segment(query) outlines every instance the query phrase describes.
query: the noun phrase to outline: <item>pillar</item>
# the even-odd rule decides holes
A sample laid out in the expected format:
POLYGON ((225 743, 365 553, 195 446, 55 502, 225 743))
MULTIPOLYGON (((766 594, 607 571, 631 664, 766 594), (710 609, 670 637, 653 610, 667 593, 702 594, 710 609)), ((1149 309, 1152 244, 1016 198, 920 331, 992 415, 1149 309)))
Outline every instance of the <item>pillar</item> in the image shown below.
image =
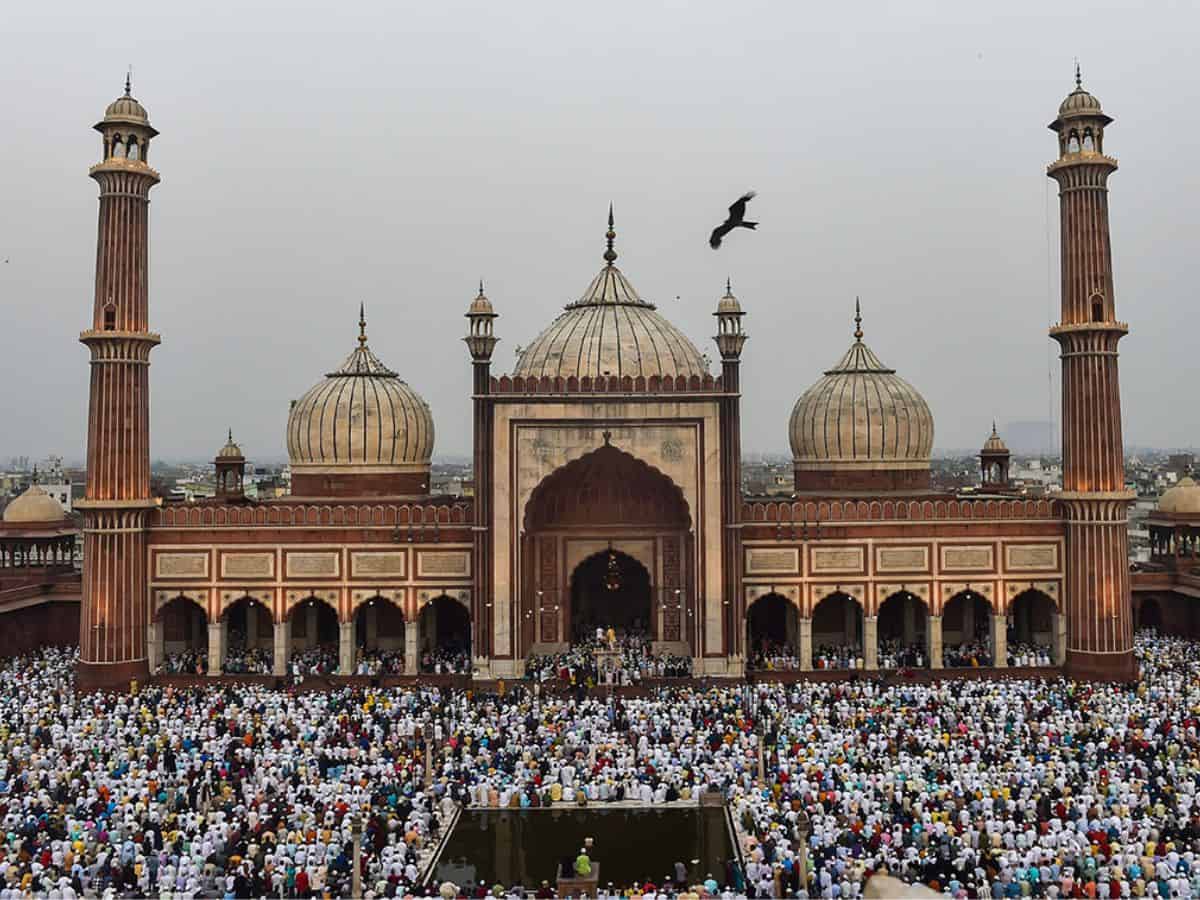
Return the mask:
POLYGON ((405 622, 404 635, 405 648, 404 653, 404 674, 409 675, 417 675, 419 670, 418 622, 405 622))
POLYGON ((942 615, 931 615, 928 619, 928 652, 930 667, 934 669, 939 669, 943 668, 942 652, 943 648, 942 631, 942 615))
POLYGON ((148 668, 151 675, 155 674, 162 665, 164 657, 163 629, 161 621, 151 621, 147 627, 148 668))
POLYGON ((222 672, 225 656, 227 637, 227 622, 224 618, 208 625, 208 675, 213 676, 219 676, 222 672))
POLYGON ((1003 614, 992 613, 991 618, 991 640, 993 660, 993 665, 997 667, 1007 667, 1007 617, 1003 614))
POLYGON ((318 626, 318 615, 319 611, 316 603, 309 603, 304 610, 306 617, 306 633, 305 646, 309 647, 317 645, 319 641, 318 626))
POLYGON ((1053 631, 1053 663, 1060 666, 1064 664, 1066 660, 1068 632, 1066 618, 1063 614, 1057 612, 1052 615, 1053 631))
POLYGON ((378 619, 379 607, 372 605, 366 607, 364 614, 365 634, 365 646, 369 649, 378 649, 378 619))
POLYGON ((273 674, 278 677, 283 677, 287 675, 287 671, 290 652, 290 621, 286 619, 274 623, 274 649, 273 674))
POLYGON ((355 625, 353 621, 339 623, 339 674, 345 676, 353 674, 355 657, 354 634, 355 625))
POLYGON ((798 640, 800 667, 802 671, 811 671, 813 667, 813 652, 812 621, 811 617, 800 617, 799 622, 799 635, 798 640))
POLYGON ((868 670, 878 670, 878 616, 866 616, 864 619, 863 648, 864 668, 868 670))

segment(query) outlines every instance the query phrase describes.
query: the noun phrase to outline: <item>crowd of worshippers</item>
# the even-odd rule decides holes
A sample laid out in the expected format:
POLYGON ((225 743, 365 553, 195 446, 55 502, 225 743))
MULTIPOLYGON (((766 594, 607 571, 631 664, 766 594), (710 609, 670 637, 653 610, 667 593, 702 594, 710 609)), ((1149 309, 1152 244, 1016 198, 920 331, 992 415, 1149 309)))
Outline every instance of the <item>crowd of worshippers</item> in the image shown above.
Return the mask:
POLYGON ((748 664, 749 669, 761 671, 792 671, 801 669, 801 662, 795 647, 782 642, 765 640, 752 650, 748 664))
POLYGON ((198 675, 207 673, 207 650, 188 649, 183 651, 168 653, 164 655, 159 671, 163 674, 187 674, 198 675))
MULTIPOLYGON (((6 898, 105 896, 254 897, 348 896, 351 892, 351 825, 362 821, 363 893, 373 897, 437 895, 438 885, 420 886, 421 870, 444 824, 461 804, 517 806, 614 802, 696 804, 702 791, 723 793, 738 826, 748 861, 713 885, 727 896, 855 898, 871 873, 885 872, 957 897, 1200 897, 1200 643, 1139 633, 1140 682, 1132 685, 1080 683, 1044 677, 887 683, 880 678, 706 687, 685 683, 656 689, 645 697, 548 695, 520 686, 500 694, 429 687, 377 689, 360 686, 298 693, 250 683, 142 687, 138 693, 74 694, 75 650, 49 650, 0 662, 0 893, 6 898)), ((660 882, 656 896, 680 893, 660 882)), ((659 859, 646 877, 670 864, 659 859)))
POLYGON ((470 674, 472 670, 472 663, 470 654, 468 649, 464 647, 437 647, 426 650, 420 657, 420 672, 428 674, 470 674))
POLYGON ((231 642, 226 651, 221 671, 226 674, 241 674, 268 675, 272 673, 273 667, 273 649, 264 647, 258 647, 248 648, 240 643, 231 642))
POLYGON ((574 643, 565 651, 529 655, 525 665, 525 679, 542 684, 553 683, 564 686, 622 686, 639 684, 649 678, 684 678, 692 676, 693 662, 691 656, 671 653, 654 653, 651 638, 642 631, 618 632, 614 629, 597 629, 595 634, 574 643))
POLYGON ((323 643, 292 651, 288 666, 288 673, 294 681, 299 682, 307 678, 339 674, 339 657, 338 646, 334 643, 323 643))
POLYGON ((882 669, 905 669, 922 668, 927 665, 928 658, 924 645, 919 643, 904 643, 898 640, 880 640, 878 647, 878 655, 877 659, 878 667, 882 669))
POLYGON ((404 652, 400 649, 389 650, 375 649, 358 649, 356 656, 354 674, 375 676, 386 675, 404 675, 404 652))

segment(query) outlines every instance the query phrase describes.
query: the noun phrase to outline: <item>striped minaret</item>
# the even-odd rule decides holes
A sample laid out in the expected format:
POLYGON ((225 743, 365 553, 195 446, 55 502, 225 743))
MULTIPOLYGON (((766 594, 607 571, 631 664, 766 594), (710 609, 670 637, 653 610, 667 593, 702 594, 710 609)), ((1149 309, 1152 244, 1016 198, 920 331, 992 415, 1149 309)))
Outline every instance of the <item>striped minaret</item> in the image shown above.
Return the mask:
POLYGON ((86 493, 83 502, 84 560, 78 685, 80 689, 127 688, 130 680, 146 677, 149 606, 147 587, 146 518, 155 503, 150 494, 149 417, 149 354, 160 338, 148 328, 148 193, 160 178, 148 164, 148 145, 157 132, 151 127, 146 110, 132 97, 128 78, 124 95, 109 105, 97 129, 103 136, 103 160, 89 171, 100 187, 93 325, 79 336, 91 354, 86 493))
POLYGON ((1049 331, 1061 347, 1062 375, 1063 506, 1068 524, 1064 610, 1067 632, 1067 673, 1080 678, 1130 680, 1137 676, 1132 647, 1132 616, 1128 560, 1127 509, 1134 496, 1125 490, 1117 345, 1129 326, 1116 320, 1108 216, 1107 179, 1117 168, 1116 160, 1103 154, 1104 128, 1113 120, 1105 115, 1098 100, 1083 89, 1077 66, 1075 90, 1062 102, 1057 119, 1049 126, 1059 135, 1059 158, 1048 167, 1048 175, 1059 184, 1061 227, 1061 322, 1049 331))

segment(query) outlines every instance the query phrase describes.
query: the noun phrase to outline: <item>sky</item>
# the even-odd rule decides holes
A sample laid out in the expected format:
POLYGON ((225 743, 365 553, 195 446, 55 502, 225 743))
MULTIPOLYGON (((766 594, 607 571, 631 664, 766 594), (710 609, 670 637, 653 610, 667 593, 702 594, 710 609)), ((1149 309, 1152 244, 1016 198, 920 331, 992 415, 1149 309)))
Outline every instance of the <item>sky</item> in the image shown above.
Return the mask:
POLYGON ((151 199, 151 325, 164 339, 151 358, 153 456, 211 459, 230 427, 251 460, 284 459, 287 405, 339 364, 355 345, 359 302, 365 302, 371 348, 432 405, 439 457, 470 453, 470 370, 463 315, 481 277, 499 314, 494 372, 511 371, 516 351, 581 294, 601 264, 608 203, 616 208, 618 264, 638 290, 715 360, 713 309, 728 277, 747 312, 742 374, 744 451, 785 452, 792 404, 851 343, 854 296, 861 296, 867 344, 928 399, 940 450, 980 447, 992 424, 1058 417, 1058 358, 1046 331, 1058 312, 1057 188, 1044 174, 1057 149, 1047 125, 1073 84, 1073 63, 1114 120, 1105 147, 1122 165, 1109 184, 1118 317, 1131 324, 1120 357, 1126 442, 1170 448, 1200 444, 1194 398, 1200 367, 1191 308, 1199 280, 1200 86, 1193 54, 1200 8, 1191 3, 1047 4, 1039 0, 820 4, 740 2, 392 2, 0 3, 0 116, 8 131, 0 146, 0 377, 0 454, 84 456, 89 353, 76 339, 92 312, 97 191, 86 170, 101 157, 96 123, 133 66, 133 88, 160 133, 150 155, 162 178, 151 199), (734 198, 751 188, 758 232, 735 232, 716 253, 706 240, 734 198))

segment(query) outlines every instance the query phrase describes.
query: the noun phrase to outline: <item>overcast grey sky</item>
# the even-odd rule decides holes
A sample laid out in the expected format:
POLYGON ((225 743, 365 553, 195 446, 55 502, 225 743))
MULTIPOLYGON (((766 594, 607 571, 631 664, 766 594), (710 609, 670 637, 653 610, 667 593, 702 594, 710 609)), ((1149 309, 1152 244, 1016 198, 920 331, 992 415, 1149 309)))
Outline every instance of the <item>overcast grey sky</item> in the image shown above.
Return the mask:
POLYGON ((432 404, 439 455, 469 452, 471 415, 463 314, 482 275, 499 314, 496 371, 581 292, 600 265, 607 203, 616 204, 619 264, 637 288, 715 359, 713 311, 728 274, 747 311, 743 442, 747 451, 784 451, 791 405, 851 341, 853 296, 862 296, 867 343, 929 400, 940 448, 979 447, 992 422, 1047 418, 1048 321, 1058 313, 1058 201, 1044 171, 1056 148, 1047 124, 1072 86, 1072 58, 1114 122, 1105 147, 1122 161, 1110 193, 1118 315, 1131 324, 1121 360, 1127 441, 1142 445, 1200 444, 1193 390, 1199 376, 1195 316, 1200 85, 1194 53, 1200 15, 1195 4, 975 3, 549 2, 425 2, 0 3, 1 142, 0 321, 0 454, 84 454, 88 351, 75 341, 92 308, 97 190, 85 173, 101 152, 94 124, 134 64, 134 91, 161 132, 152 154, 164 181, 152 192, 151 321, 164 340, 151 359, 154 456, 212 457, 230 425, 250 458, 283 457, 287 407, 354 347, 358 303, 365 300, 372 348, 432 404), (714 254, 705 238, 738 193, 752 187, 758 233, 737 232, 714 254))

